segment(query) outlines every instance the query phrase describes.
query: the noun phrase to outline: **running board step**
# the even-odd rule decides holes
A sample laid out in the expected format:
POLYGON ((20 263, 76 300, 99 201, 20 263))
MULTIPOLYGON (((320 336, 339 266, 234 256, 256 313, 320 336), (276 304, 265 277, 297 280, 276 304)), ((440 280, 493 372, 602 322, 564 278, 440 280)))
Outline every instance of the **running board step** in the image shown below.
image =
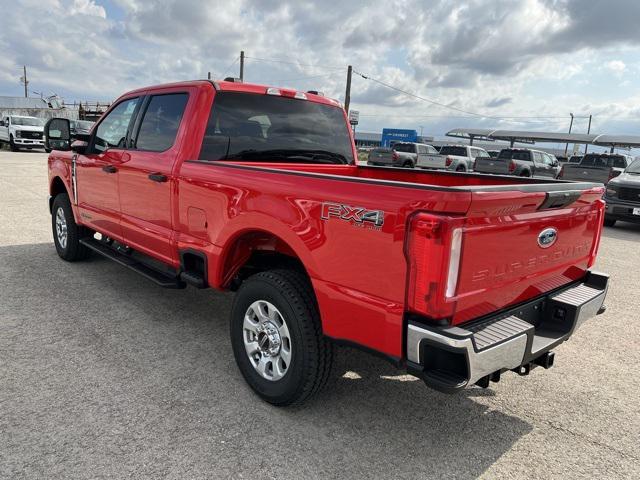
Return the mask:
POLYGON ((138 273, 157 284, 165 288, 181 289, 186 287, 185 283, 178 277, 161 272, 135 259, 128 255, 121 253, 107 245, 93 238, 85 238, 80 240, 80 243, 95 252, 128 268, 138 273))

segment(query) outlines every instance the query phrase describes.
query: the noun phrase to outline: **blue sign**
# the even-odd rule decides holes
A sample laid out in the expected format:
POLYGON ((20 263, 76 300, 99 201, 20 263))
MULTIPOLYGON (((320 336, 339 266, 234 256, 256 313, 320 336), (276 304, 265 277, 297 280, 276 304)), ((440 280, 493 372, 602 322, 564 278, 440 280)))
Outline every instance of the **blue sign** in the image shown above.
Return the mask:
POLYGON ((399 142, 417 142, 418 135, 416 130, 398 129, 393 129, 385 128, 382 130, 381 145, 384 147, 390 147, 392 143, 399 142))

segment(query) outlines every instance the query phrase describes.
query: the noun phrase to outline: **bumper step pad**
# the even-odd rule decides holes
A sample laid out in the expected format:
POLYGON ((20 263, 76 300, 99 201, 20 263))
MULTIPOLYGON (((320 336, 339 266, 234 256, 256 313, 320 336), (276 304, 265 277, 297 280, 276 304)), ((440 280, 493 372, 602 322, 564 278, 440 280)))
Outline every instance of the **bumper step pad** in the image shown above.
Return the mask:
POLYGON ((583 281, 539 297, 496 315, 471 322, 457 327, 435 327, 417 319, 408 319, 407 335, 407 368, 410 373, 423 379, 428 386, 448 393, 452 393, 472 384, 488 385, 489 379, 498 378, 501 372, 512 370, 524 375, 537 366, 550 368, 553 363, 552 349, 568 339, 584 321, 604 311, 603 303, 607 292, 609 276, 589 271, 583 281))

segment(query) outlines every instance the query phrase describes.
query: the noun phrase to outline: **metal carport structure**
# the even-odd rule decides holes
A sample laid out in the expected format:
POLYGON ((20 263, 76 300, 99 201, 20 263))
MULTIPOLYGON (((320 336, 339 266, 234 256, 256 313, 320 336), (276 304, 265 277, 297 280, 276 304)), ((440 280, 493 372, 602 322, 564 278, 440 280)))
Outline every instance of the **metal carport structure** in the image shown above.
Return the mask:
POLYGON ((446 133, 445 136, 468 139, 472 145, 475 138, 492 141, 501 140, 510 142, 512 148, 515 142, 533 144, 537 142, 585 144, 610 147, 612 153, 614 148, 619 147, 627 147, 636 148, 640 147, 640 136, 628 135, 591 134, 571 133, 544 132, 490 129, 475 129, 455 128, 446 133))

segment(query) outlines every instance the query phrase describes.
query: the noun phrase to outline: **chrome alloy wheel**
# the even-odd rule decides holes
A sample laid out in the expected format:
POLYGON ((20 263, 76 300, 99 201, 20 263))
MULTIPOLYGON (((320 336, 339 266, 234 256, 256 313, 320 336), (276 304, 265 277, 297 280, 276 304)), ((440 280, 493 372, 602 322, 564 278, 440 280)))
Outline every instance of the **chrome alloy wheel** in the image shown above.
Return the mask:
POLYGON ((271 381, 276 381, 280 379, 287 373, 291 362, 292 350, 291 339, 287 325, 282 315, 274 305, 264 300, 257 300, 250 305, 245 314, 243 324, 243 337, 245 349, 251 363, 256 371, 264 378, 271 381))
POLYGON ((56 217, 55 221, 56 229, 56 234, 58 243, 62 249, 65 249, 67 245, 67 224, 63 208, 59 207, 56 211, 56 217))

